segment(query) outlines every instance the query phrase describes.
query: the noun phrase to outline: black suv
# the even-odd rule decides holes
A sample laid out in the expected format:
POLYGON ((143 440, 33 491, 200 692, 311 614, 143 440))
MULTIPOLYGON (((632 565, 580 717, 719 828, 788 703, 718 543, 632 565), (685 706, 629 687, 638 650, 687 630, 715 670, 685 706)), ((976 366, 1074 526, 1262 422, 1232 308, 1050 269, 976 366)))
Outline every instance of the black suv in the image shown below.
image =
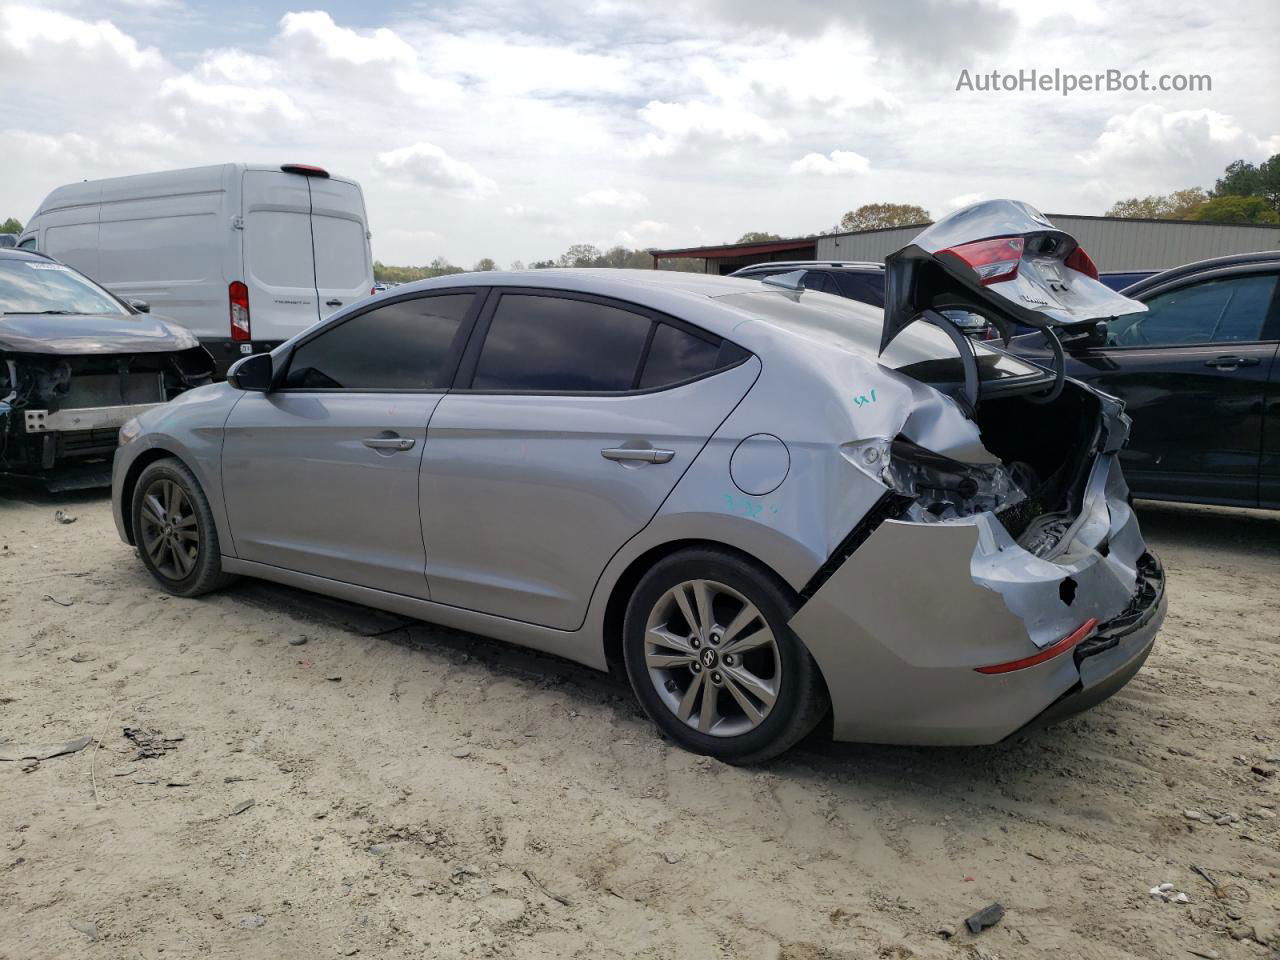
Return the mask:
POLYGON ((805 271, 801 281, 801 287, 861 301, 882 308, 884 304, 884 264, 869 262, 796 261, 777 261, 746 266, 729 276, 760 280, 768 276, 805 271))
MULTIPOLYGON (((1067 375, 1124 400, 1134 422, 1128 446, 1120 453, 1125 477, 1136 497, 1280 509, 1280 259, 1280 250, 1229 256, 1193 263, 1155 274, 1124 289, 1122 293, 1147 305, 1147 312, 1128 315, 1099 328, 1096 335, 1067 341, 1067 375)), ((1014 338, 1011 350, 1040 361, 1049 357, 1040 335, 1014 338)))

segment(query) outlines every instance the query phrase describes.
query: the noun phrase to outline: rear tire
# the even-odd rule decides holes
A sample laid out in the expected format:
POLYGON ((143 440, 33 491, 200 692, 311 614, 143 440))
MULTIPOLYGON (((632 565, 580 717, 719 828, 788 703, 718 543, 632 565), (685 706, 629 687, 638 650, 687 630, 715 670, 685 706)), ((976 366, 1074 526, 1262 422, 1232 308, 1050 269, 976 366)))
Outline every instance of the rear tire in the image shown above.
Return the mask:
POLYGON ((163 589, 178 596, 195 597, 224 587, 236 578, 222 571, 218 535, 208 500, 191 470, 177 458, 166 458, 148 465, 140 475, 133 491, 131 518, 134 540, 144 564, 163 589))
POLYGON ((711 548, 683 550, 659 561, 637 584, 624 617, 623 652, 630 683, 646 713, 667 735, 688 750, 735 764, 758 763, 780 755, 812 731, 829 709, 829 700, 815 660, 787 624, 797 608, 797 597, 774 574, 730 552, 711 548))

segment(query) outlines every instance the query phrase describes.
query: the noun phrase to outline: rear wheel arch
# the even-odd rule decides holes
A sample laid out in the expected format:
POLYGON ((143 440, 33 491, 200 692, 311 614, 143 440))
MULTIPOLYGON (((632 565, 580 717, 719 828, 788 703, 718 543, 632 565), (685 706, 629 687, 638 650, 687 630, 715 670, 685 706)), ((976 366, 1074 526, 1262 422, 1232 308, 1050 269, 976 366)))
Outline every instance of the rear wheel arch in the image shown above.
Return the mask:
POLYGON ((667 737, 686 749, 735 764, 762 762, 782 753, 818 727, 830 713, 830 697, 824 675, 805 643, 788 625, 803 601, 778 573, 747 552, 716 542, 686 542, 656 558, 644 571, 628 596, 620 636, 625 673, 642 709, 667 737), (654 617, 674 617, 660 628, 652 628, 654 617), (724 629, 723 666, 715 656, 724 629), (699 654, 699 636, 705 646, 699 654), (755 621, 760 629, 747 629, 755 621))
POLYGON ((799 594, 770 566, 746 551, 719 541, 698 538, 665 542, 649 549, 632 560, 612 586, 603 619, 602 636, 605 655, 610 672, 625 679, 625 668, 623 650, 623 623, 628 604, 637 586, 648 571, 661 561, 676 553, 698 550, 715 550, 734 556, 754 566, 776 581, 778 586, 799 604, 799 594))

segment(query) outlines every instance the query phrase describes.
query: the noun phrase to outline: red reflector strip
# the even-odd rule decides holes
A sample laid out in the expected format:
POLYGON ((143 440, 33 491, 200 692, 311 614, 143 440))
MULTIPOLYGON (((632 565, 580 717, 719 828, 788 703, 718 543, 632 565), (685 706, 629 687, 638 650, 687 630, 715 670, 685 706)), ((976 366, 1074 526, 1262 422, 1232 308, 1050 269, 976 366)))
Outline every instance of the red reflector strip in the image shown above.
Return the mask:
POLYGON ((1029 657, 1000 664, 975 668, 976 672, 984 674, 1002 674, 1027 668, 1045 662, 1071 650, 1095 630, 1099 622, 1097 618, 1091 618, 1070 634, 1052 645, 1029 657))
POLYGON ((282 165, 280 169, 284 172, 323 178, 328 178, 330 175, 326 170, 316 165, 292 163, 282 165))

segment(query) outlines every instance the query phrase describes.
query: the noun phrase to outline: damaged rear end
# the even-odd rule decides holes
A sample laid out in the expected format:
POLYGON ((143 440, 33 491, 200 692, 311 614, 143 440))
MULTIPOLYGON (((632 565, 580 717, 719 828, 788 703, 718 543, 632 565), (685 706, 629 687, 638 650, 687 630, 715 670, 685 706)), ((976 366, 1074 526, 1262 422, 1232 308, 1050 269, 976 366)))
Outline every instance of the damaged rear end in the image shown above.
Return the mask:
MULTIPOLYGON (((859 740, 924 744, 994 743, 1032 724, 1047 722, 1088 707, 1118 691, 1144 663, 1165 613, 1164 575, 1157 558, 1145 547, 1116 456, 1128 438, 1129 422, 1119 401, 1064 377, 1061 369, 1029 368, 998 350, 975 346, 954 331, 942 331, 956 345, 957 359, 895 363, 896 371, 929 389, 912 389, 912 402, 881 419, 870 433, 840 447, 850 466, 884 488, 879 502, 848 535, 802 592, 803 604, 791 624, 818 660, 835 704, 835 736, 859 740)), ((912 321, 925 320, 940 328, 947 322, 937 311, 963 306, 1000 326, 1014 321, 1033 325, 1055 338, 1064 330, 1142 308, 1065 264, 1088 260, 1070 239, 1023 205, 997 201, 999 227, 1005 230, 1034 226, 1036 237, 957 234, 956 225, 943 220, 946 245, 922 235, 905 256, 888 258, 889 286, 897 306, 886 310, 884 348, 912 321), (1033 281, 1010 291, 1023 301, 1045 301, 1032 318, 990 290, 978 268, 948 251, 986 241, 996 241, 1002 252, 1036 250, 1033 281), (1060 259, 1047 262, 1049 238, 1060 259)), ((993 274, 1011 283, 1016 269, 1024 282, 1033 271, 1005 261, 993 274)), ((970 228, 992 220, 964 211, 957 215, 970 228)))

